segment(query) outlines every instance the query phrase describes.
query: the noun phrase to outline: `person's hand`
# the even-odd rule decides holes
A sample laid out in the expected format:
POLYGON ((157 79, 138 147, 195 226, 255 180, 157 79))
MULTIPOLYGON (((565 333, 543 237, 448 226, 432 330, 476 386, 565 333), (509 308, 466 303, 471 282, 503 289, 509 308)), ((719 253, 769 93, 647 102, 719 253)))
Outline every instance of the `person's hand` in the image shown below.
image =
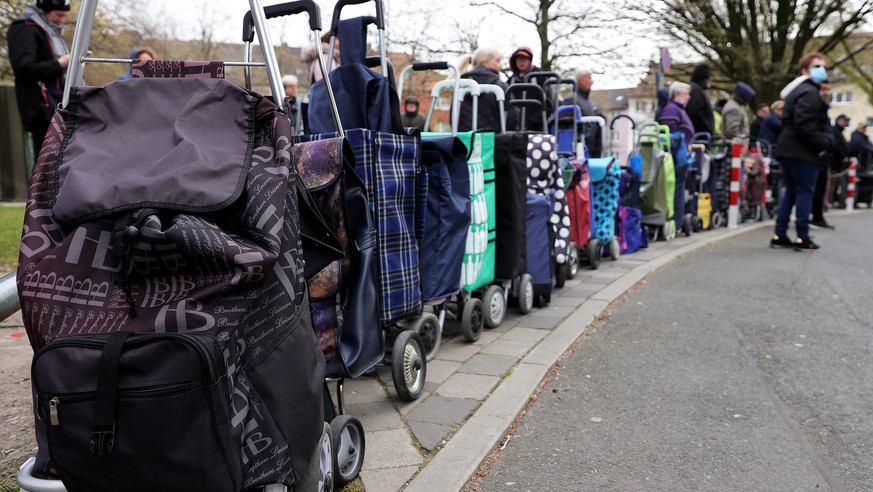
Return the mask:
POLYGON ((67 68, 69 64, 70 56, 69 54, 65 54, 58 58, 58 62, 62 68, 67 68))

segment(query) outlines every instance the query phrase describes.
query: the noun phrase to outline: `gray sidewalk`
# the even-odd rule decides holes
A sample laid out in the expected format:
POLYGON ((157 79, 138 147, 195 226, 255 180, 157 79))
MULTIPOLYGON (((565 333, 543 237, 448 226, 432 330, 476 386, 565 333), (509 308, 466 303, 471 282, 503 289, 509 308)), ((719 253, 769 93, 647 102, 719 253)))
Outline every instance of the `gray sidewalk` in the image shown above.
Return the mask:
POLYGON ((773 221, 705 232, 667 242, 650 243, 649 248, 613 261, 604 258, 598 270, 581 269, 576 279, 568 281, 563 289, 554 289, 550 305, 522 317, 511 308, 504 323, 494 330, 486 330, 475 344, 468 344, 461 335, 444 339, 435 357, 427 366, 425 393, 415 402, 402 402, 395 396, 389 368, 379 368, 377 377, 367 377, 345 383, 346 413, 357 416, 363 423, 367 439, 365 461, 361 475, 366 490, 370 492, 397 491, 449 491, 461 489, 485 457, 492 451, 552 366, 606 307, 652 272, 678 257, 718 241, 757 229, 773 227, 773 221))

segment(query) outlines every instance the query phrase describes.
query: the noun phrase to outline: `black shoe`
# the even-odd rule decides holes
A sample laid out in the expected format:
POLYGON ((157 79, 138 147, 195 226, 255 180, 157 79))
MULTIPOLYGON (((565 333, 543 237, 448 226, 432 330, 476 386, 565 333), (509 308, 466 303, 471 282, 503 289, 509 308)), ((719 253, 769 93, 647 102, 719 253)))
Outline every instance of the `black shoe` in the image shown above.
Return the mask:
POLYGON ((820 229, 835 230, 835 227, 829 224, 824 218, 816 220, 811 220, 809 224, 812 228, 820 229))
POLYGON ((793 247, 794 243, 786 236, 782 236, 774 234, 771 239, 770 244, 770 248, 785 247, 793 247))
POLYGON ((796 238, 793 245, 794 249, 798 251, 816 250, 820 247, 809 239, 796 238))

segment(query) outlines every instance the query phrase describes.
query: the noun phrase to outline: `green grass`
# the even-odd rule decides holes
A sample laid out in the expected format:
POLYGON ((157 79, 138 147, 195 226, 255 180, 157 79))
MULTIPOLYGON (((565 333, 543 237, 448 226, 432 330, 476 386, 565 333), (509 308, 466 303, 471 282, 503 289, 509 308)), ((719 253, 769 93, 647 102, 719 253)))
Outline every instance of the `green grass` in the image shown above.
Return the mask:
POLYGON ((0 265, 9 266, 17 266, 24 214, 24 205, 11 205, 9 206, 0 206, 0 265))

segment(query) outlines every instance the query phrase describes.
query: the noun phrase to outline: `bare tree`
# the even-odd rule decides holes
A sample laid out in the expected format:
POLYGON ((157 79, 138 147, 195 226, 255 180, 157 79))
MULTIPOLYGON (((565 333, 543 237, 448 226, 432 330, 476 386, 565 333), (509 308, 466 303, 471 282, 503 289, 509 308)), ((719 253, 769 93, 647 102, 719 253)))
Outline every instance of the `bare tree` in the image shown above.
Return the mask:
POLYGON ((646 12, 657 19, 666 34, 706 60, 725 77, 750 83, 758 91, 758 100, 771 101, 777 98, 781 89, 797 74, 797 63, 803 54, 815 48, 825 53, 835 50, 844 38, 862 26, 873 11, 873 0, 651 0, 643 4, 628 5, 628 9, 637 13, 646 12))

